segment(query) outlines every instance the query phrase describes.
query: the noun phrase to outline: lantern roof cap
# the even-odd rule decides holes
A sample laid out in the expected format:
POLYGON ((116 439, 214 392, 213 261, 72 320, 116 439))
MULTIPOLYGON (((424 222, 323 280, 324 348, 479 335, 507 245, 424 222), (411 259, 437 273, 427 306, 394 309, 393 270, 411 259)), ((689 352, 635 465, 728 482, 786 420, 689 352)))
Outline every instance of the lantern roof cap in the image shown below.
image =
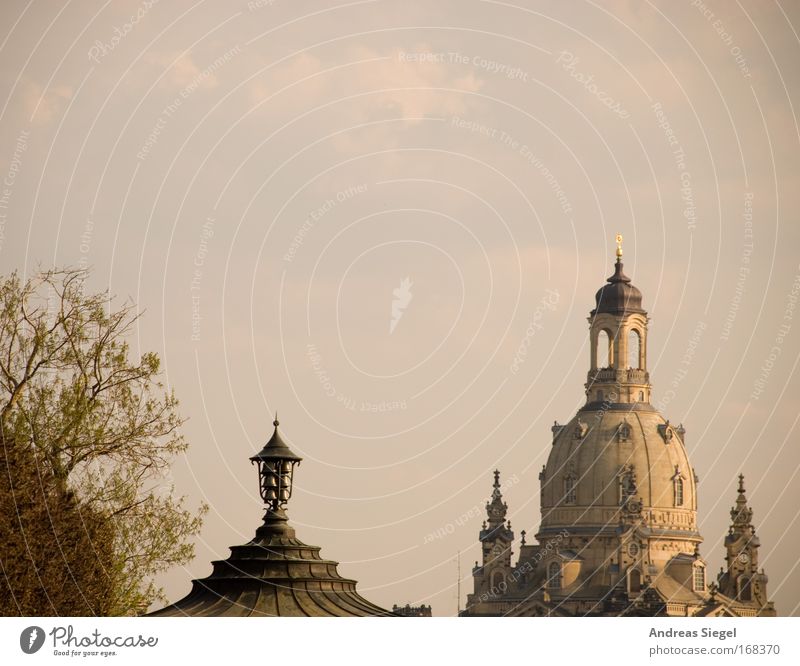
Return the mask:
POLYGON ((263 461, 286 460, 295 461, 299 462, 303 459, 293 452, 283 440, 278 430, 279 422, 276 414, 273 424, 275 429, 272 436, 265 446, 256 454, 249 459, 253 462, 263 461))
POLYGON ((590 312, 592 316, 601 313, 607 313, 615 315, 625 315, 631 313, 646 313, 642 306, 642 293, 638 288, 631 284, 631 280, 623 271, 623 266, 620 255, 618 253, 614 274, 606 280, 607 284, 600 288, 595 295, 596 303, 596 308, 590 312))

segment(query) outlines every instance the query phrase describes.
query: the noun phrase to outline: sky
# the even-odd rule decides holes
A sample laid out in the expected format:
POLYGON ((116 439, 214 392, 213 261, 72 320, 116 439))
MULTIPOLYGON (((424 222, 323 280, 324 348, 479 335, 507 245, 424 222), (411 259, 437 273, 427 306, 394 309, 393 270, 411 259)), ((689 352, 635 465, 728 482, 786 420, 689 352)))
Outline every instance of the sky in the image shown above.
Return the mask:
POLYGON ((302 458, 288 512, 301 540, 316 545, 376 604, 432 604, 434 615, 453 615, 466 598, 494 468, 500 469, 513 529, 535 534, 539 521, 539 471, 549 454, 552 421, 567 422, 583 403, 589 356, 587 315, 614 262, 615 234, 623 234, 625 271, 644 294, 653 403, 673 422, 684 423, 689 457, 699 477, 699 525, 711 571, 719 569, 739 472, 745 474, 770 592, 781 615, 800 615, 800 473, 799 419, 800 173, 800 5, 784 1, 578 2, 494 0, 303 2, 84 1, 57 3, 6 1, 0 7, 0 272, 30 274, 53 265, 90 267, 92 286, 136 303, 144 313, 130 343, 133 355, 155 350, 162 359, 165 381, 180 399, 189 449, 165 479, 192 505, 210 504, 193 562, 158 579, 174 602, 233 545, 249 541, 262 517, 256 475, 247 458, 267 442, 277 410, 284 438, 302 458))

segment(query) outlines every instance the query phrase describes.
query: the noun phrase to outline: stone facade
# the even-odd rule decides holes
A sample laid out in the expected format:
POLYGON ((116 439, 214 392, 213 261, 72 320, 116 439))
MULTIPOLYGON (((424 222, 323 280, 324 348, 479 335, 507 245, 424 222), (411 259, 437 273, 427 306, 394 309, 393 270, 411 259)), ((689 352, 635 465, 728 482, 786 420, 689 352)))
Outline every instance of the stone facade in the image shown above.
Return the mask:
POLYGON ((697 524, 697 476, 685 451, 685 429, 664 418, 650 403, 651 387, 647 364, 648 315, 642 308, 642 294, 624 273, 619 248, 614 274, 596 294, 596 307, 589 316, 590 365, 585 386, 586 403, 567 424, 554 423, 549 459, 540 474, 541 521, 534 544, 528 544, 522 531, 516 564, 512 563, 514 536, 506 519, 507 506, 502 500, 498 470, 480 539, 483 560, 473 568, 474 592, 468 595, 463 616, 532 615, 594 616, 637 615, 645 616, 776 615, 767 593, 767 575, 757 568, 759 543, 752 524, 752 510, 748 507, 742 477, 726 543, 726 564, 715 583, 707 583, 706 563, 700 552, 701 537, 697 524))

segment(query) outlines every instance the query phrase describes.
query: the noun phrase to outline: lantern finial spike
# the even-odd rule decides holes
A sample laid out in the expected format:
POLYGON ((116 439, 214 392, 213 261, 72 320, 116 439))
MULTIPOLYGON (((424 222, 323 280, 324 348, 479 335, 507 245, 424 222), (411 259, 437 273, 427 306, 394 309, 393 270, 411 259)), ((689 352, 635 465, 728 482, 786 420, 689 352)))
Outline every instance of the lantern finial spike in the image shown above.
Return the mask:
POLYGON ((279 427, 278 413, 276 410, 275 414, 275 418, 273 422, 274 427, 277 429, 278 425, 279 427))

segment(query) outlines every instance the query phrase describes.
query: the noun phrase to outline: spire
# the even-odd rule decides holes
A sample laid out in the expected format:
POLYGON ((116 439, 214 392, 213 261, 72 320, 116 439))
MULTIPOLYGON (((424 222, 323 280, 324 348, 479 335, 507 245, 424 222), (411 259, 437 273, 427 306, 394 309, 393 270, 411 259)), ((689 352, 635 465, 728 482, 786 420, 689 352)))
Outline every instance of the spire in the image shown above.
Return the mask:
POLYGON ((758 553, 760 542, 752 523, 753 511, 748 505, 743 474, 739 474, 736 504, 730 509, 731 523, 724 541, 726 552, 726 565, 718 576, 719 591, 724 595, 755 606, 766 613, 774 613, 774 606, 768 601, 767 588, 768 579, 763 569, 759 570, 758 553))
POLYGON ((745 491, 744 482, 744 475, 740 473, 739 478, 738 494, 735 506, 731 508, 730 514, 732 523, 731 528, 731 533, 740 534, 750 529, 755 532, 751 523, 753 515, 752 509, 748 507, 745 491))
POLYGON ((495 470, 491 498, 486 504, 487 518, 483 523, 479 536, 482 553, 482 564, 472 573, 476 578, 476 594, 482 592, 491 596, 497 595, 501 592, 497 586, 498 575, 505 581, 511 574, 511 560, 512 552, 511 548, 514 536, 510 523, 506 521, 508 507, 502 497, 499 470, 495 470))
POLYGON ((501 473, 496 469, 494 472, 494 479, 493 488, 491 496, 491 501, 486 503, 486 507, 488 518, 488 523, 491 529, 495 528, 504 524, 507 511, 507 504, 503 502, 499 477, 501 473))

